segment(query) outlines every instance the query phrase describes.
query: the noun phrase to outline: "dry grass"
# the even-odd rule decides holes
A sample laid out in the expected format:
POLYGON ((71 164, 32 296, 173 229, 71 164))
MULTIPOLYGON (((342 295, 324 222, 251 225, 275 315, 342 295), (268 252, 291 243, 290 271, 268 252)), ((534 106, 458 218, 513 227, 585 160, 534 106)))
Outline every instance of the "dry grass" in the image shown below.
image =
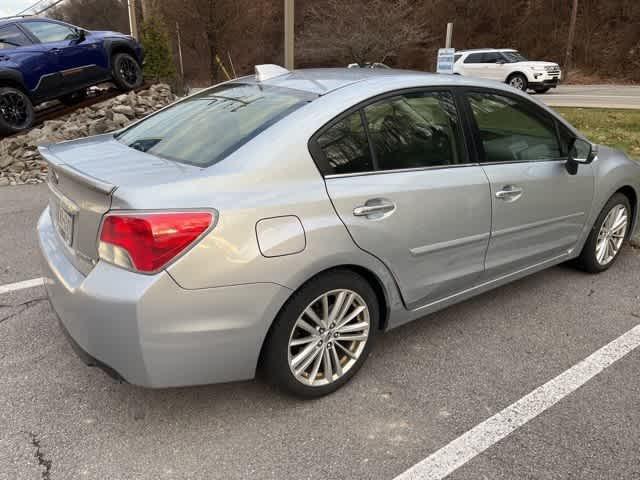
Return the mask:
POLYGON ((630 157, 640 160, 640 110, 607 109, 591 108, 558 108, 554 109, 562 114, 568 121, 594 142, 624 150, 630 157))

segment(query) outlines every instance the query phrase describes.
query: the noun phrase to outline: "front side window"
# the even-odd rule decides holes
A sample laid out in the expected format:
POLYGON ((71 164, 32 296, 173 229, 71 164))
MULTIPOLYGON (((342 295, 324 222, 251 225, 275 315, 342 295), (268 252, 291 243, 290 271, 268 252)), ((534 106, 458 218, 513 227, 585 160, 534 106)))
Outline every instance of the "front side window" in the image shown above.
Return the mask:
POLYGON ((512 63, 523 62, 527 61, 526 57, 525 57, 520 53, 516 51, 511 51, 507 52, 502 52, 502 54, 507 61, 507 62, 512 63))
POLYGON ((119 141, 132 148, 181 163, 189 164, 201 167, 207 167, 223 159, 270 126, 310 101, 317 96, 302 91, 263 85, 235 83, 230 83, 205 90, 171 106, 125 130, 116 136, 119 141))
POLYGON ((531 109, 537 107, 525 105, 523 101, 506 96, 490 93, 477 93, 468 93, 470 105, 480 134, 486 162, 530 161, 559 159, 563 156, 558 140, 554 124, 551 119, 547 119, 543 112, 537 114, 531 109))
POLYGON ((484 54, 483 59, 483 63, 495 63, 499 60, 502 60, 503 57, 498 53, 496 52, 489 52, 484 54))
POLYGON ((389 170, 452 165, 465 163, 466 158, 454 101, 452 95, 447 92, 422 92, 404 94, 380 101, 365 107, 364 112, 378 170, 389 170))
POLYGON ((31 43, 24 33, 15 25, 10 25, 5 27, 0 28, 0 49, 5 49, 14 48, 27 45, 31 43))
POLYGON ((42 43, 46 43, 59 42, 76 38, 76 34, 74 30, 68 26, 52 22, 38 21, 28 21, 21 24, 26 28, 42 43))

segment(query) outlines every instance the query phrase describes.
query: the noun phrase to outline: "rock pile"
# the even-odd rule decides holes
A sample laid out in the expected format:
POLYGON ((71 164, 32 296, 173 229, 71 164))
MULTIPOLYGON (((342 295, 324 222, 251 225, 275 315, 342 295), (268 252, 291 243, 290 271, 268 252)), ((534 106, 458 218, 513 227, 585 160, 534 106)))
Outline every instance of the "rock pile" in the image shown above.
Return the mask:
POLYGON ((9 185, 41 183, 46 180, 47 164, 40 156, 37 150, 38 145, 74 139, 114 131, 167 105, 176 99, 167 84, 156 84, 145 90, 123 94, 103 102, 79 109, 68 115, 57 119, 48 121, 24 134, 0 140, 0 187, 9 185))

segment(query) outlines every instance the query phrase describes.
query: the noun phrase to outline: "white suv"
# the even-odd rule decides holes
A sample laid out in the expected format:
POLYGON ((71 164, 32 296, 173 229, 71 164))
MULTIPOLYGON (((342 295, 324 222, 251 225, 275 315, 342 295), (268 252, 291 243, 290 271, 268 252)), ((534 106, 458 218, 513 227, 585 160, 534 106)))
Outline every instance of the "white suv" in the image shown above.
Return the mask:
POLYGON ((473 50, 456 51, 454 59, 454 74, 484 78, 503 82, 524 91, 531 89, 538 93, 544 93, 557 86, 561 77, 561 71, 558 64, 550 62, 528 60, 515 49, 477 49, 473 50))

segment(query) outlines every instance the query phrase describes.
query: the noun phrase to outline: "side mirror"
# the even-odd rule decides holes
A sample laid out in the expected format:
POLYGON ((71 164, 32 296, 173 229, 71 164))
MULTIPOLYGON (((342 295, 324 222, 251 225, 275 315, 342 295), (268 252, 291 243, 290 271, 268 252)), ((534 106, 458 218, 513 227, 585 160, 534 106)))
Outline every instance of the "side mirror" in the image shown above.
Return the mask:
POLYGON ((501 65, 503 65, 507 62, 504 60, 498 60, 494 63, 501 65))
POLYGON ((77 42, 81 42, 85 40, 86 38, 86 31, 82 29, 78 28, 76 29, 75 30, 76 40, 77 42))
POLYGON ((586 140, 579 138, 575 138, 570 146, 568 158, 566 165, 569 174, 574 175, 577 173, 579 164, 590 164, 594 159, 597 153, 595 146, 586 140))

